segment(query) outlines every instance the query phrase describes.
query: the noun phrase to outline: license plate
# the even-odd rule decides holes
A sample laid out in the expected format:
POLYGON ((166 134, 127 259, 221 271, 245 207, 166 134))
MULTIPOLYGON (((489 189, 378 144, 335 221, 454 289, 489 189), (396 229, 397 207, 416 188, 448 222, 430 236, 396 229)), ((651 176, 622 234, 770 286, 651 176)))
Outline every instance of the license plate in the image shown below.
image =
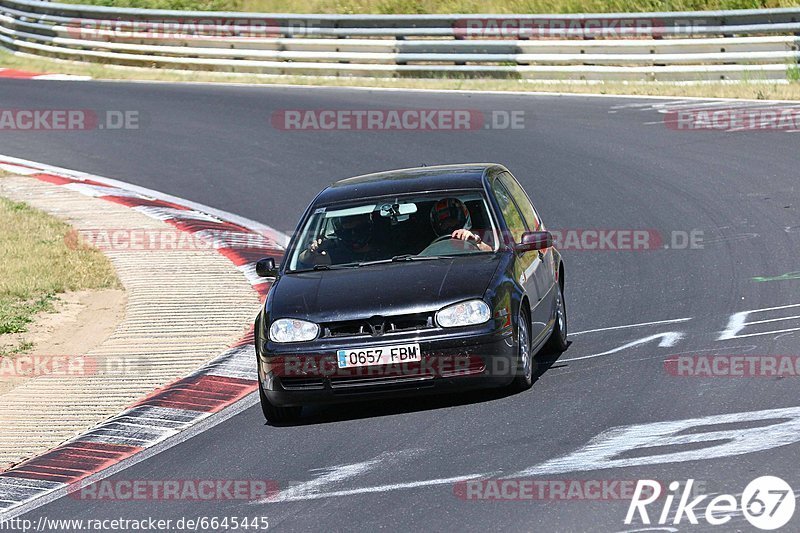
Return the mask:
POLYGON ((401 363, 415 361, 421 361, 421 351, 418 344, 404 344, 369 348, 343 349, 337 351, 338 367, 343 368, 359 367, 401 363))

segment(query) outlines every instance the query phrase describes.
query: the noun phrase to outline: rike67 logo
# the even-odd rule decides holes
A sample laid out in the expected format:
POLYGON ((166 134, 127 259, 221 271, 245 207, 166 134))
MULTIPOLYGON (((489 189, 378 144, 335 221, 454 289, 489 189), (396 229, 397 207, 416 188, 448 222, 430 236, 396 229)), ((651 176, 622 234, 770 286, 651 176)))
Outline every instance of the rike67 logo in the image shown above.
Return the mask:
POLYGON ((662 494, 662 487, 659 482, 652 480, 639 480, 626 516, 624 523, 629 526, 637 513, 643 524, 650 525, 651 519, 647 507, 663 497, 663 506, 657 518, 653 517, 659 525, 680 524, 685 520, 697 526, 702 518, 707 524, 716 526, 727 524, 733 516, 741 513, 752 526, 762 530, 776 530, 786 525, 791 519, 795 511, 796 497, 790 485, 782 479, 774 476, 762 476, 750 482, 739 497, 729 494, 721 494, 706 502, 708 495, 700 495, 691 500, 694 480, 690 478, 683 486, 683 490, 678 494, 682 485, 677 481, 670 482, 667 494, 662 494), (677 505, 673 512, 673 503, 677 500, 677 505))

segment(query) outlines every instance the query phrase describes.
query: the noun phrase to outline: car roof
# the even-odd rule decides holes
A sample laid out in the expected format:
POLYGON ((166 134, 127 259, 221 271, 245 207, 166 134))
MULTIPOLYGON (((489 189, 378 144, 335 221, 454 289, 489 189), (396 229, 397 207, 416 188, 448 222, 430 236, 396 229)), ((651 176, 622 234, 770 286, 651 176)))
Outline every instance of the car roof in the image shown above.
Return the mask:
POLYGON ((320 193, 315 202, 325 204, 384 195, 400 194, 439 190, 472 189, 482 188, 484 179, 490 172, 506 170, 504 166, 493 163, 472 163, 418 167, 394 170, 357 176, 337 181, 320 193))

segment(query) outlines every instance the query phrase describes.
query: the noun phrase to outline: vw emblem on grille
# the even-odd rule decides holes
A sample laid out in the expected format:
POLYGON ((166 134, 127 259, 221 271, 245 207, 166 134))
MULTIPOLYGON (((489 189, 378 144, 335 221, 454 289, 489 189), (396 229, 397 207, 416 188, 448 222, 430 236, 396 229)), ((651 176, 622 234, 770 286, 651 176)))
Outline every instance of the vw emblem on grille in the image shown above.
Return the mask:
POLYGON ((385 328, 385 324, 384 320, 380 317, 373 317, 367 322, 369 327, 371 331, 372 336, 380 336, 384 334, 385 328))

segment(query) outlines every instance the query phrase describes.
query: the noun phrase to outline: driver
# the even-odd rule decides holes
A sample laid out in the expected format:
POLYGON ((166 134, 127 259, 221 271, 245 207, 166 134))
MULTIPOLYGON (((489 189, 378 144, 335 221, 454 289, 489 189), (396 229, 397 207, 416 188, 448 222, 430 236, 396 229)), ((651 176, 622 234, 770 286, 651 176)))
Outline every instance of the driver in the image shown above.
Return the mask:
POLYGON ((472 226, 469 210, 463 202, 456 198, 445 198, 435 203, 431 209, 430 216, 432 226, 435 233, 439 238, 448 235, 453 239, 457 239, 473 242, 481 251, 490 251, 493 249, 483 241, 479 235, 470 231, 472 226))
POLYGON ((374 231, 373 222, 371 214, 361 214, 333 219, 334 238, 330 239, 319 238, 314 240, 306 250, 302 252, 299 258, 302 263, 309 265, 332 265, 373 260, 380 257, 380 249, 373 242, 374 231))

